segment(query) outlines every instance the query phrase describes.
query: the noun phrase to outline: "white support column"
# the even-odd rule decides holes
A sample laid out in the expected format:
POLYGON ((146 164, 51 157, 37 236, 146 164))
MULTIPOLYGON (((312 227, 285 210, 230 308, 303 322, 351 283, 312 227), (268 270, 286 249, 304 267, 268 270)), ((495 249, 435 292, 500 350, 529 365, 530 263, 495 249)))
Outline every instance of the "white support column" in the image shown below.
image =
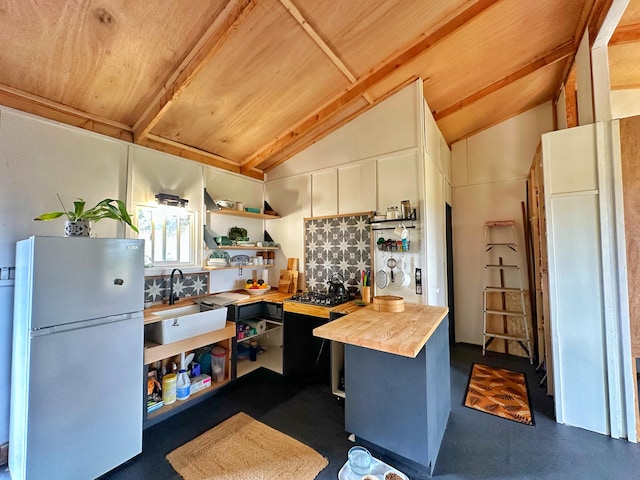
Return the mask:
POLYGON ((610 89, 611 91, 608 52, 608 46, 604 46, 591 49, 592 80, 593 82, 593 95, 595 119, 596 122, 609 122, 612 118, 610 89))
POLYGON ((586 125, 594 123, 592 87, 591 66, 591 59, 589 43, 589 33, 586 31, 577 50, 575 59, 576 65, 577 98, 578 120, 578 126, 586 125))
POLYGON ((619 287, 618 283, 619 277, 617 273, 618 266, 616 256, 616 213, 614 209, 613 194, 613 187, 611 125, 607 123, 596 123, 596 137, 600 224, 600 246, 601 252, 603 321, 606 363, 606 377, 608 393, 610 435, 614 438, 626 438, 626 426, 623 420, 624 414, 624 389, 622 375, 622 357, 620 324, 619 287))

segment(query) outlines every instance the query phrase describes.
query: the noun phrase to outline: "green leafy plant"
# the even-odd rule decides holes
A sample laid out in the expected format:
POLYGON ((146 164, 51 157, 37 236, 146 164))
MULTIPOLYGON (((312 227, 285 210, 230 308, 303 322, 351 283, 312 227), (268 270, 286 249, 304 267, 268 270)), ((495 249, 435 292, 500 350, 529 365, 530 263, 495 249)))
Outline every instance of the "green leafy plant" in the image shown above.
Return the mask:
POLYGON ((107 198, 99 202, 92 208, 85 210, 85 201, 78 197, 74 203, 74 210, 67 210, 58 195, 61 204, 64 211, 57 211, 45 213, 33 219, 37 221, 44 221, 53 220, 65 215, 69 221, 82 221, 97 222, 102 219, 108 218, 123 222, 128 225, 131 229, 137 233, 138 229, 133 223, 124 203, 120 200, 112 199, 107 198))
POLYGON ((231 228, 230 228, 228 232, 228 236, 230 240, 242 241, 247 239, 247 231, 246 229, 235 226, 231 228))

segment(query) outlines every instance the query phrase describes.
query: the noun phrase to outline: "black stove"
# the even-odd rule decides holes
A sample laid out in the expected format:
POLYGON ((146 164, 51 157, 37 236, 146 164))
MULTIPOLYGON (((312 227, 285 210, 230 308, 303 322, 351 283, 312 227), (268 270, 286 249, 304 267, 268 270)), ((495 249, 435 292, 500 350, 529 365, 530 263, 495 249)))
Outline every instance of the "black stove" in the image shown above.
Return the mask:
POLYGON ((335 306, 349 301, 352 299, 348 293, 342 294, 330 294, 323 292, 318 292, 308 291, 310 292, 299 293, 292 296, 289 300, 294 302, 307 304, 311 304, 323 306, 335 306))

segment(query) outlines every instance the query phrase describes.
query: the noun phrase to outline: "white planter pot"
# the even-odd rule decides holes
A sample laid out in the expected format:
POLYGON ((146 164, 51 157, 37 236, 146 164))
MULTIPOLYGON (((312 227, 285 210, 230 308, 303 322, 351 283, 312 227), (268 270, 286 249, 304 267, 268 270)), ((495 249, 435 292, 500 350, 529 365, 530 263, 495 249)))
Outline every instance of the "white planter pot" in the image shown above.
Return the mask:
POLYGON ((91 222, 87 221, 66 221, 65 223, 64 232, 66 237, 75 236, 90 236, 91 232, 91 222))

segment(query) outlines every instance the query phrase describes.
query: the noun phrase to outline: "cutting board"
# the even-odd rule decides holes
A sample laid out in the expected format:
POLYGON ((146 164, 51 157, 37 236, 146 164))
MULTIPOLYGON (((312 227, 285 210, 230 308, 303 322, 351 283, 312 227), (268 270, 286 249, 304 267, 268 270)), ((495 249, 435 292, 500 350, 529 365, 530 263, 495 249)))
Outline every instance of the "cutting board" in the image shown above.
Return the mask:
POLYGON ((295 270, 281 270, 279 280, 278 291, 281 293, 295 293, 297 289, 299 272, 295 270))
POLYGON ((291 287, 292 275, 292 271, 288 270, 281 270, 280 273, 278 291, 281 293, 289 293, 291 287))
POLYGON ((289 293, 296 293, 298 283, 298 279, 299 273, 297 270, 290 270, 291 275, 291 279, 289 287, 289 293))
POLYGON ((297 258, 288 258, 287 263, 287 270, 294 271, 298 271, 299 267, 299 259, 297 258))

